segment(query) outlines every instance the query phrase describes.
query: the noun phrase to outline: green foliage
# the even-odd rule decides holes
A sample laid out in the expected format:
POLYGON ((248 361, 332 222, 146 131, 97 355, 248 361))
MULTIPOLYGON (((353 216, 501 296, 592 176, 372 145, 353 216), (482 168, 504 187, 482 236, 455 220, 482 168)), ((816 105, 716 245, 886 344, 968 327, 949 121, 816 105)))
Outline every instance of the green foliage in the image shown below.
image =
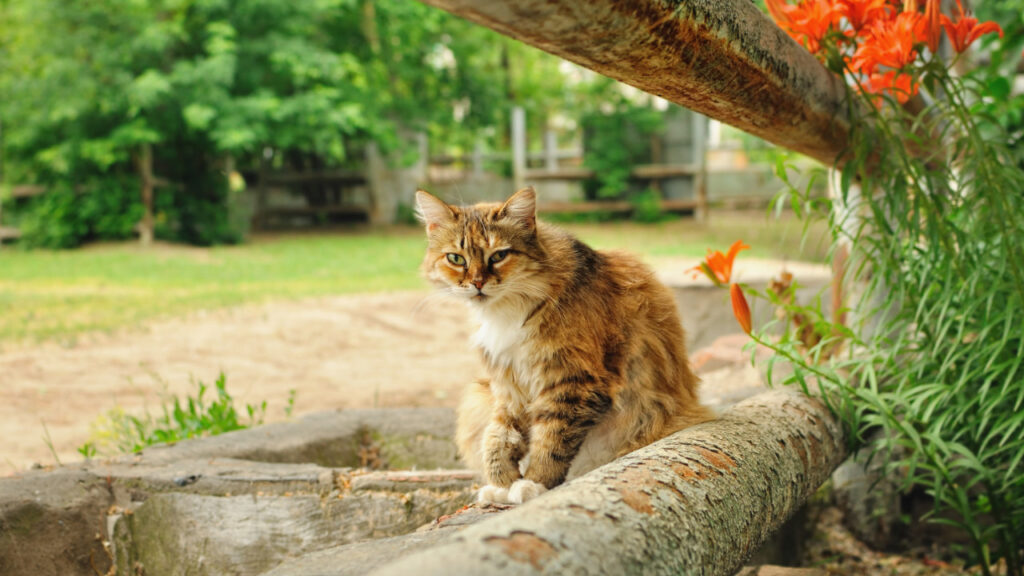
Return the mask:
MULTIPOLYGON (((209 387, 200 381, 195 396, 165 398, 160 415, 154 417, 147 411, 142 417, 127 414, 118 408, 110 411, 95 424, 94 438, 79 448, 79 452, 88 458, 96 454, 100 447, 109 448, 121 453, 140 451, 146 447, 157 444, 172 443, 191 438, 211 436, 262 424, 264 420, 267 406, 266 401, 256 405, 245 405, 245 420, 235 406, 234 399, 226 389, 226 376, 221 372, 214 384, 215 398, 210 400, 205 397, 209 387)), ((294 390, 289 397, 289 410, 294 401, 294 390)))
POLYGON ((226 180, 210 173, 201 178, 193 178, 189 194, 157 193, 153 207, 157 219, 156 236, 160 238, 202 246, 239 243, 242 238, 242 232, 236 224, 231 221, 227 201, 229 193, 226 180))
POLYGON ((87 460, 94 458, 97 454, 97 448, 93 442, 86 442, 81 446, 77 448, 77 451, 87 460))
MULTIPOLYGON (((988 63, 974 70, 969 74, 984 88, 984 97, 972 103, 975 114, 983 115, 999 126, 1008 137, 1007 146, 1020 167, 1024 167, 1024 93, 1012 91, 1012 83, 1024 54, 1024 0, 1003 0, 999 2, 983 2, 974 7, 980 20, 993 20, 1000 24, 1004 33, 1003 38, 996 42, 994 37, 983 38, 982 42, 987 45, 988 63)), ((990 137, 998 137, 996 133, 985 133, 990 137)))
POLYGON ((33 198, 19 209, 18 219, 22 232, 21 246, 28 248, 72 248, 92 240, 120 240, 132 237, 134 227, 141 217, 142 209, 137 181, 130 177, 95 178, 83 186, 83 191, 79 192, 66 185, 58 185, 45 194, 33 198))
MULTIPOLYGON (((972 559, 987 574, 1000 557, 1010 575, 1024 574, 1024 391, 1024 196, 1024 173, 1006 142, 1012 142, 996 117, 979 114, 972 102, 984 101, 988 85, 951 76, 942 63, 931 62, 923 85, 940 87, 946 98, 917 117, 894 105, 879 109, 865 101, 842 172, 840 209, 828 211, 836 241, 853 246, 846 284, 863 288, 847 315, 857 320, 850 326, 828 321, 817 308, 788 307, 811 318, 821 342, 808 341, 789 325, 781 341, 772 345, 781 353, 772 362, 790 362, 795 370, 784 380, 812 391, 818 383, 830 393, 824 396, 844 419, 856 444, 867 444, 907 486, 925 488, 937 505, 930 520, 960 527, 972 542, 972 559)), ((821 214, 822 200, 793 189, 789 198, 807 214, 821 214)))
POLYGON ((633 206, 632 218, 636 221, 646 223, 655 223, 671 217, 671 216, 663 212, 660 204, 661 196, 654 188, 647 188, 640 192, 632 195, 630 202, 633 206))
POLYGON ((589 196, 602 199, 628 198, 640 190, 630 190, 629 181, 632 166, 650 161, 650 137, 664 129, 664 114, 647 105, 634 103, 626 98, 622 98, 609 110, 607 106, 585 114, 582 121, 585 134, 585 145, 584 164, 595 172, 595 179, 585 183, 584 187, 589 196))
MULTIPOLYGON (((136 159, 144 146, 153 146, 154 173, 181 186, 158 190, 162 237, 199 244, 230 243, 240 239, 239 224, 230 214, 230 197, 224 193, 225 166, 252 167, 271 151, 275 168, 302 169, 342 166, 360 158, 366 141, 376 140, 384 152, 399 152, 410 131, 422 131, 456 148, 470 149, 482 131, 492 139, 502 139, 511 106, 524 105, 538 134, 548 111, 574 105, 564 92, 559 60, 421 3, 360 0, 214 0, 184 3, 178 0, 86 2, 63 0, 5 0, 0 3, 0 147, 6 183, 48 185, 60 196, 33 210, 31 246, 67 247, 110 234, 96 231, 73 214, 75 203, 62 189, 83 189, 86 181, 136 174, 136 159), (52 223, 54 232, 39 229, 52 223)), ((134 201, 114 195, 124 216, 134 210, 134 201)))

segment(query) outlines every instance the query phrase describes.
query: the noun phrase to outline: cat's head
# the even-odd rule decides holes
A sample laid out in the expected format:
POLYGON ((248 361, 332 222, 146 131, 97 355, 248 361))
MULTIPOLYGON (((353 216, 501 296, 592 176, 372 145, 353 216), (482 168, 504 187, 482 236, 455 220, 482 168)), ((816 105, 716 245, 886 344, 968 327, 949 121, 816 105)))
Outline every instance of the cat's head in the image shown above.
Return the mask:
POLYGON ((524 188, 502 203, 452 206, 424 191, 416 192, 417 213, 427 230, 428 246, 422 267, 423 273, 432 283, 459 298, 480 306, 491 306, 514 297, 541 298, 545 295, 541 278, 545 254, 537 238, 536 197, 533 188, 524 188))

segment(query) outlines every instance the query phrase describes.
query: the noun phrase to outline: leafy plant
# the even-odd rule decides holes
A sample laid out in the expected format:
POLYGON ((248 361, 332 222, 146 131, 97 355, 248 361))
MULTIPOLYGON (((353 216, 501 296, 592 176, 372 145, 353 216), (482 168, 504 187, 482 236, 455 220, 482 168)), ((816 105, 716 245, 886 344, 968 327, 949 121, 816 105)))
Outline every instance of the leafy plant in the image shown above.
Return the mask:
MULTIPOLYGON (((853 288, 847 308, 828 318, 818 306, 800 305, 793 300, 791 279, 783 278, 767 290, 742 289, 768 299, 787 312, 781 337, 772 336, 772 327, 751 333, 755 341, 776 350, 767 371, 777 376, 779 363, 791 367, 781 381, 822 397, 849 428, 852 447, 867 445, 908 488, 922 487, 935 501, 929 520, 958 527, 971 539, 971 558, 987 575, 1001 558, 1009 575, 1024 575, 1024 293, 1024 173, 1006 143, 1012 142, 998 119, 984 113, 989 84, 951 74, 946 64, 934 56, 942 29, 911 7, 901 11, 874 3, 805 0, 796 6, 768 0, 769 9, 786 29, 850 82, 851 139, 838 176, 839 192, 827 214, 838 250, 850 251, 844 285, 853 288), (859 22, 844 6, 875 10, 876 24, 847 32, 859 22), (921 91, 936 103, 929 107, 914 105, 921 91)), ((962 10, 944 17, 953 45, 962 51, 972 29, 980 33, 997 27, 972 21, 962 10)), ((792 187, 787 197, 804 215, 822 215, 823 200, 792 187)), ((733 301, 738 320, 750 322, 741 290, 733 284, 733 301)), ((925 1, 925 14, 937 14, 938 0, 925 1)))
POLYGON ((81 446, 77 448, 77 451, 87 460, 94 458, 97 454, 96 445, 92 442, 86 442, 81 446))
POLYGON ((587 194, 600 199, 629 198, 635 192, 629 188, 630 173, 634 165, 648 161, 650 156, 650 136, 663 130, 664 113, 642 104, 637 104, 623 98, 611 110, 599 109, 584 116, 582 122, 585 133, 585 144, 584 165, 595 172, 595 179, 584 184, 587 194))
POLYGON ((632 217, 635 221, 647 223, 656 223, 671 217, 662 210, 660 202, 661 196, 654 188, 647 188, 642 191, 633 195, 630 199, 633 209, 632 217))
MULTIPOLYGON (((558 59, 421 3, 394 2, 253 0, 185 2, 175 0, 84 2, 63 0, 6 0, 0 3, 0 152, 6 184, 44 184, 65 191, 33 208, 27 245, 70 247, 92 238, 81 222, 70 194, 91 179, 138 175, 141 150, 151 148, 154 174, 177 185, 157 190, 163 238, 205 245, 238 242, 240 223, 230 217, 231 197, 222 189, 227 165, 251 169, 270 156, 275 169, 305 170, 338 167, 361 157, 366 142, 376 140, 385 156, 398 156, 409 133, 425 131, 434 139, 469 151, 482 134, 493 141, 504 138, 510 110, 516 105, 526 108, 532 134, 539 134, 549 112, 576 109, 558 59)), ((114 194, 107 202, 127 218, 136 204, 114 194)))
POLYGON ((138 180, 129 176, 118 177, 94 178, 85 183, 80 192, 65 184, 58 184, 46 193, 32 199, 19 209, 17 217, 22 231, 21 246, 25 248, 74 248, 88 241, 101 240, 118 240, 130 238, 142 214, 138 180))
MULTIPOLYGON (((245 404, 245 419, 237 410, 234 399, 226 389, 226 376, 221 372, 214 384, 215 397, 211 400, 205 397, 209 387, 201 381, 197 382, 196 396, 166 398, 161 408, 161 414, 155 417, 147 411, 143 416, 130 415, 119 409, 112 409, 95 424, 94 438, 78 449, 84 456, 88 452, 95 454, 101 447, 111 448, 117 452, 137 452, 151 445, 169 443, 191 438, 210 436, 263 424, 267 406, 266 400, 257 405, 245 404)), ((287 413, 294 402, 294 393, 290 393, 287 413)))

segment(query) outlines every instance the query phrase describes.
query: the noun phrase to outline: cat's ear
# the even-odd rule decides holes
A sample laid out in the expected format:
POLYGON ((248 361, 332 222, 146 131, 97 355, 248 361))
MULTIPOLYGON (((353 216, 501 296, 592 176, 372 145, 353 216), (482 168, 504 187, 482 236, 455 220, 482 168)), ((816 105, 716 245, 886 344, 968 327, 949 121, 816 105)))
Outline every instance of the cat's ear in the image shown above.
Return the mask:
POLYGON ((499 217, 511 219, 531 229, 535 227, 536 223, 536 195, 533 187, 527 187, 518 191, 508 199, 499 211, 499 217))
POLYGON ((429 232, 441 225, 453 222, 455 219, 455 214, 449 205, 427 192, 422 190, 417 190, 415 197, 416 199, 416 211, 418 219, 425 224, 428 232, 429 232))

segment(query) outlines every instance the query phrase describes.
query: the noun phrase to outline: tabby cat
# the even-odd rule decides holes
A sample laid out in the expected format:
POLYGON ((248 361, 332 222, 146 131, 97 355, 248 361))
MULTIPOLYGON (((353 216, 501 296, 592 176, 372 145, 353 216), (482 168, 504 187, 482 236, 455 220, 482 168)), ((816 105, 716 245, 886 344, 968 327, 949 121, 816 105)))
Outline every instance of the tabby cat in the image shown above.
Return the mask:
POLYGON ((454 207, 421 190, 416 195, 418 215, 427 227, 428 248, 422 266, 423 274, 440 289, 467 303, 479 326, 474 339, 487 364, 491 380, 471 385, 458 411, 457 442, 465 463, 482 472, 487 483, 478 494, 481 502, 522 503, 561 483, 678 430, 713 418, 711 412, 699 403, 695 393, 698 380, 690 368, 684 344, 684 334, 672 295, 643 263, 628 254, 594 250, 562 230, 536 220, 534 189, 525 187, 503 203, 454 207))

